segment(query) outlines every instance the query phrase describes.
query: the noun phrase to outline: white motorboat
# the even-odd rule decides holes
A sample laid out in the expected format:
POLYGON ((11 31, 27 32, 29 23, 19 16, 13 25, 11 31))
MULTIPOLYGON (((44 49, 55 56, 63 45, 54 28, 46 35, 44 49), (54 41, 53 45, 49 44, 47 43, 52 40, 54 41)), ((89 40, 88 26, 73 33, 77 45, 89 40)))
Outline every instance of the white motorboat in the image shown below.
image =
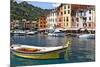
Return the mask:
POLYGON ((78 38, 82 38, 91 39, 95 39, 95 34, 83 34, 78 36, 80 37, 78 38))
POLYGON ((62 32, 58 29, 56 29, 52 32, 49 32, 48 35, 51 36, 60 37, 64 37, 65 35, 66 34, 62 32))
POLYGON ((29 35, 33 35, 37 33, 37 31, 30 31, 25 34, 29 35))
POLYGON ((64 33, 60 32, 55 32, 51 33, 48 33, 49 36, 61 37, 64 37, 66 35, 64 33))
POLYGON ((17 30, 18 31, 14 31, 13 34, 16 35, 25 35, 27 33, 25 31, 17 30))

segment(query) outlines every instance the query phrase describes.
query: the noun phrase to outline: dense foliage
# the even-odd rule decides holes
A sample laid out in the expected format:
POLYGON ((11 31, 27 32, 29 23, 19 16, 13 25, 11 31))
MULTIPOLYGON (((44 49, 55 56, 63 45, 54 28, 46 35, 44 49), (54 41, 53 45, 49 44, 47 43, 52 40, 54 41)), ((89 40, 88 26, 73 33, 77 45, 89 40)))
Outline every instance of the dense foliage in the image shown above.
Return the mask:
POLYGON ((13 19, 18 20, 26 19, 29 20, 34 20, 34 21, 38 19, 38 17, 42 15, 45 15, 51 10, 47 9, 43 9, 32 5, 27 3, 27 2, 24 1, 20 3, 15 2, 17 1, 11 0, 11 5, 10 10, 11 8, 10 14, 11 12, 10 16, 11 14, 11 20, 15 20, 13 19))

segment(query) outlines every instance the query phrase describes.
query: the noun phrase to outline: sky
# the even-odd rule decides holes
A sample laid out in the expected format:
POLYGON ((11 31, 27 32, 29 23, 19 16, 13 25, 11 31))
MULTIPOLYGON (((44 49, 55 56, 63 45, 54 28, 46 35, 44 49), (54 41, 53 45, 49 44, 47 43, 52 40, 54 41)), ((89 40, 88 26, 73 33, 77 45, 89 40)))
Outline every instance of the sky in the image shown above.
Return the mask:
MULTIPOLYGON (((31 1, 27 1, 28 3, 41 8, 44 9, 52 9, 60 5, 60 3, 53 3, 41 2, 31 1)), ((15 0, 19 3, 23 1, 20 0, 15 0)))

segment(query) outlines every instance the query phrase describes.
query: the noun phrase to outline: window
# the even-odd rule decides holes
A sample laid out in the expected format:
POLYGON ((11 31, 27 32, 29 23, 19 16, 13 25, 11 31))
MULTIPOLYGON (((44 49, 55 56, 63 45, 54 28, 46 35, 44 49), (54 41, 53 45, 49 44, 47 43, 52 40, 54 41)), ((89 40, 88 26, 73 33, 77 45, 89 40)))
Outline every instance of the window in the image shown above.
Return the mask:
POLYGON ((59 19, 59 22, 61 22, 61 19, 59 19))
POLYGON ((68 27, 68 22, 67 25, 68 27))
POLYGON ((91 24, 89 24, 89 27, 91 27, 91 24))
POLYGON ((76 18, 76 21, 79 22, 79 18, 76 18))
POLYGON ((66 19, 67 23, 69 20, 68 16, 66 19))
POLYGON ((66 25, 64 22, 64 27, 66 25))
POLYGON ((68 10, 70 7, 70 5, 68 5, 68 10))
POLYGON ((43 26, 46 27, 46 25, 43 26))
POLYGON ((68 10, 68 14, 70 14, 70 10, 68 10))
POLYGON ((79 25, 80 24, 77 24, 77 28, 79 25))
POLYGON ((64 14, 66 14, 66 11, 64 11, 64 14))
POLYGON ((42 27, 42 25, 39 26, 42 27))
POLYGON ((86 12, 84 12, 84 16, 86 16, 86 12))
POLYGON ((65 4, 64 9, 66 9, 66 5, 65 4))
POLYGON ((86 27, 88 25, 85 23, 83 23, 83 26, 86 27))
POLYGON ((64 16, 64 20, 65 22, 65 18, 64 16))
POLYGON ((89 17, 89 20, 91 20, 91 17, 89 17))
POLYGON ((91 10, 89 10, 89 14, 91 14, 91 10))
POLYGON ((80 16, 82 16, 82 12, 84 11, 80 11, 80 16))
POLYGON ((74 19, 72 17, 72 22, 74 22, 74 19))
POLYGON ((63 12, 61 12, 61 15, 63 15, 63 12))
POLYGON ((87 18, 88 17, 83 17, 83 19, 86 23, 87 18))

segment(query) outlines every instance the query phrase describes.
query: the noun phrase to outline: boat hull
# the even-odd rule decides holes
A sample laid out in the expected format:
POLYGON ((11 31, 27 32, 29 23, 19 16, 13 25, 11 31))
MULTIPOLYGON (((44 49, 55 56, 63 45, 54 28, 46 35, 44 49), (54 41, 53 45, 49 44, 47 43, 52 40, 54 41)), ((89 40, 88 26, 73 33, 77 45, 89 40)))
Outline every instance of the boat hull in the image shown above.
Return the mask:
POLYGON ((53 51, 40 53, 26 53, 18 52, 14 50, 12 50, 12 53, 17 56, 25 58, 34 59, 53 59, 64 58, 65 54, 66 54, 67 48, 62 48, 64 49, 61 49, 53 51))
POLYGON ((80 35, 79 38, 91 39, 95 39, 95 34, 82 34, 84 35, 80 35))
POLYGON ((54 33, 49 33, 48 36, 59 37, 64 37, 65 35, 66 34, 54 33))

